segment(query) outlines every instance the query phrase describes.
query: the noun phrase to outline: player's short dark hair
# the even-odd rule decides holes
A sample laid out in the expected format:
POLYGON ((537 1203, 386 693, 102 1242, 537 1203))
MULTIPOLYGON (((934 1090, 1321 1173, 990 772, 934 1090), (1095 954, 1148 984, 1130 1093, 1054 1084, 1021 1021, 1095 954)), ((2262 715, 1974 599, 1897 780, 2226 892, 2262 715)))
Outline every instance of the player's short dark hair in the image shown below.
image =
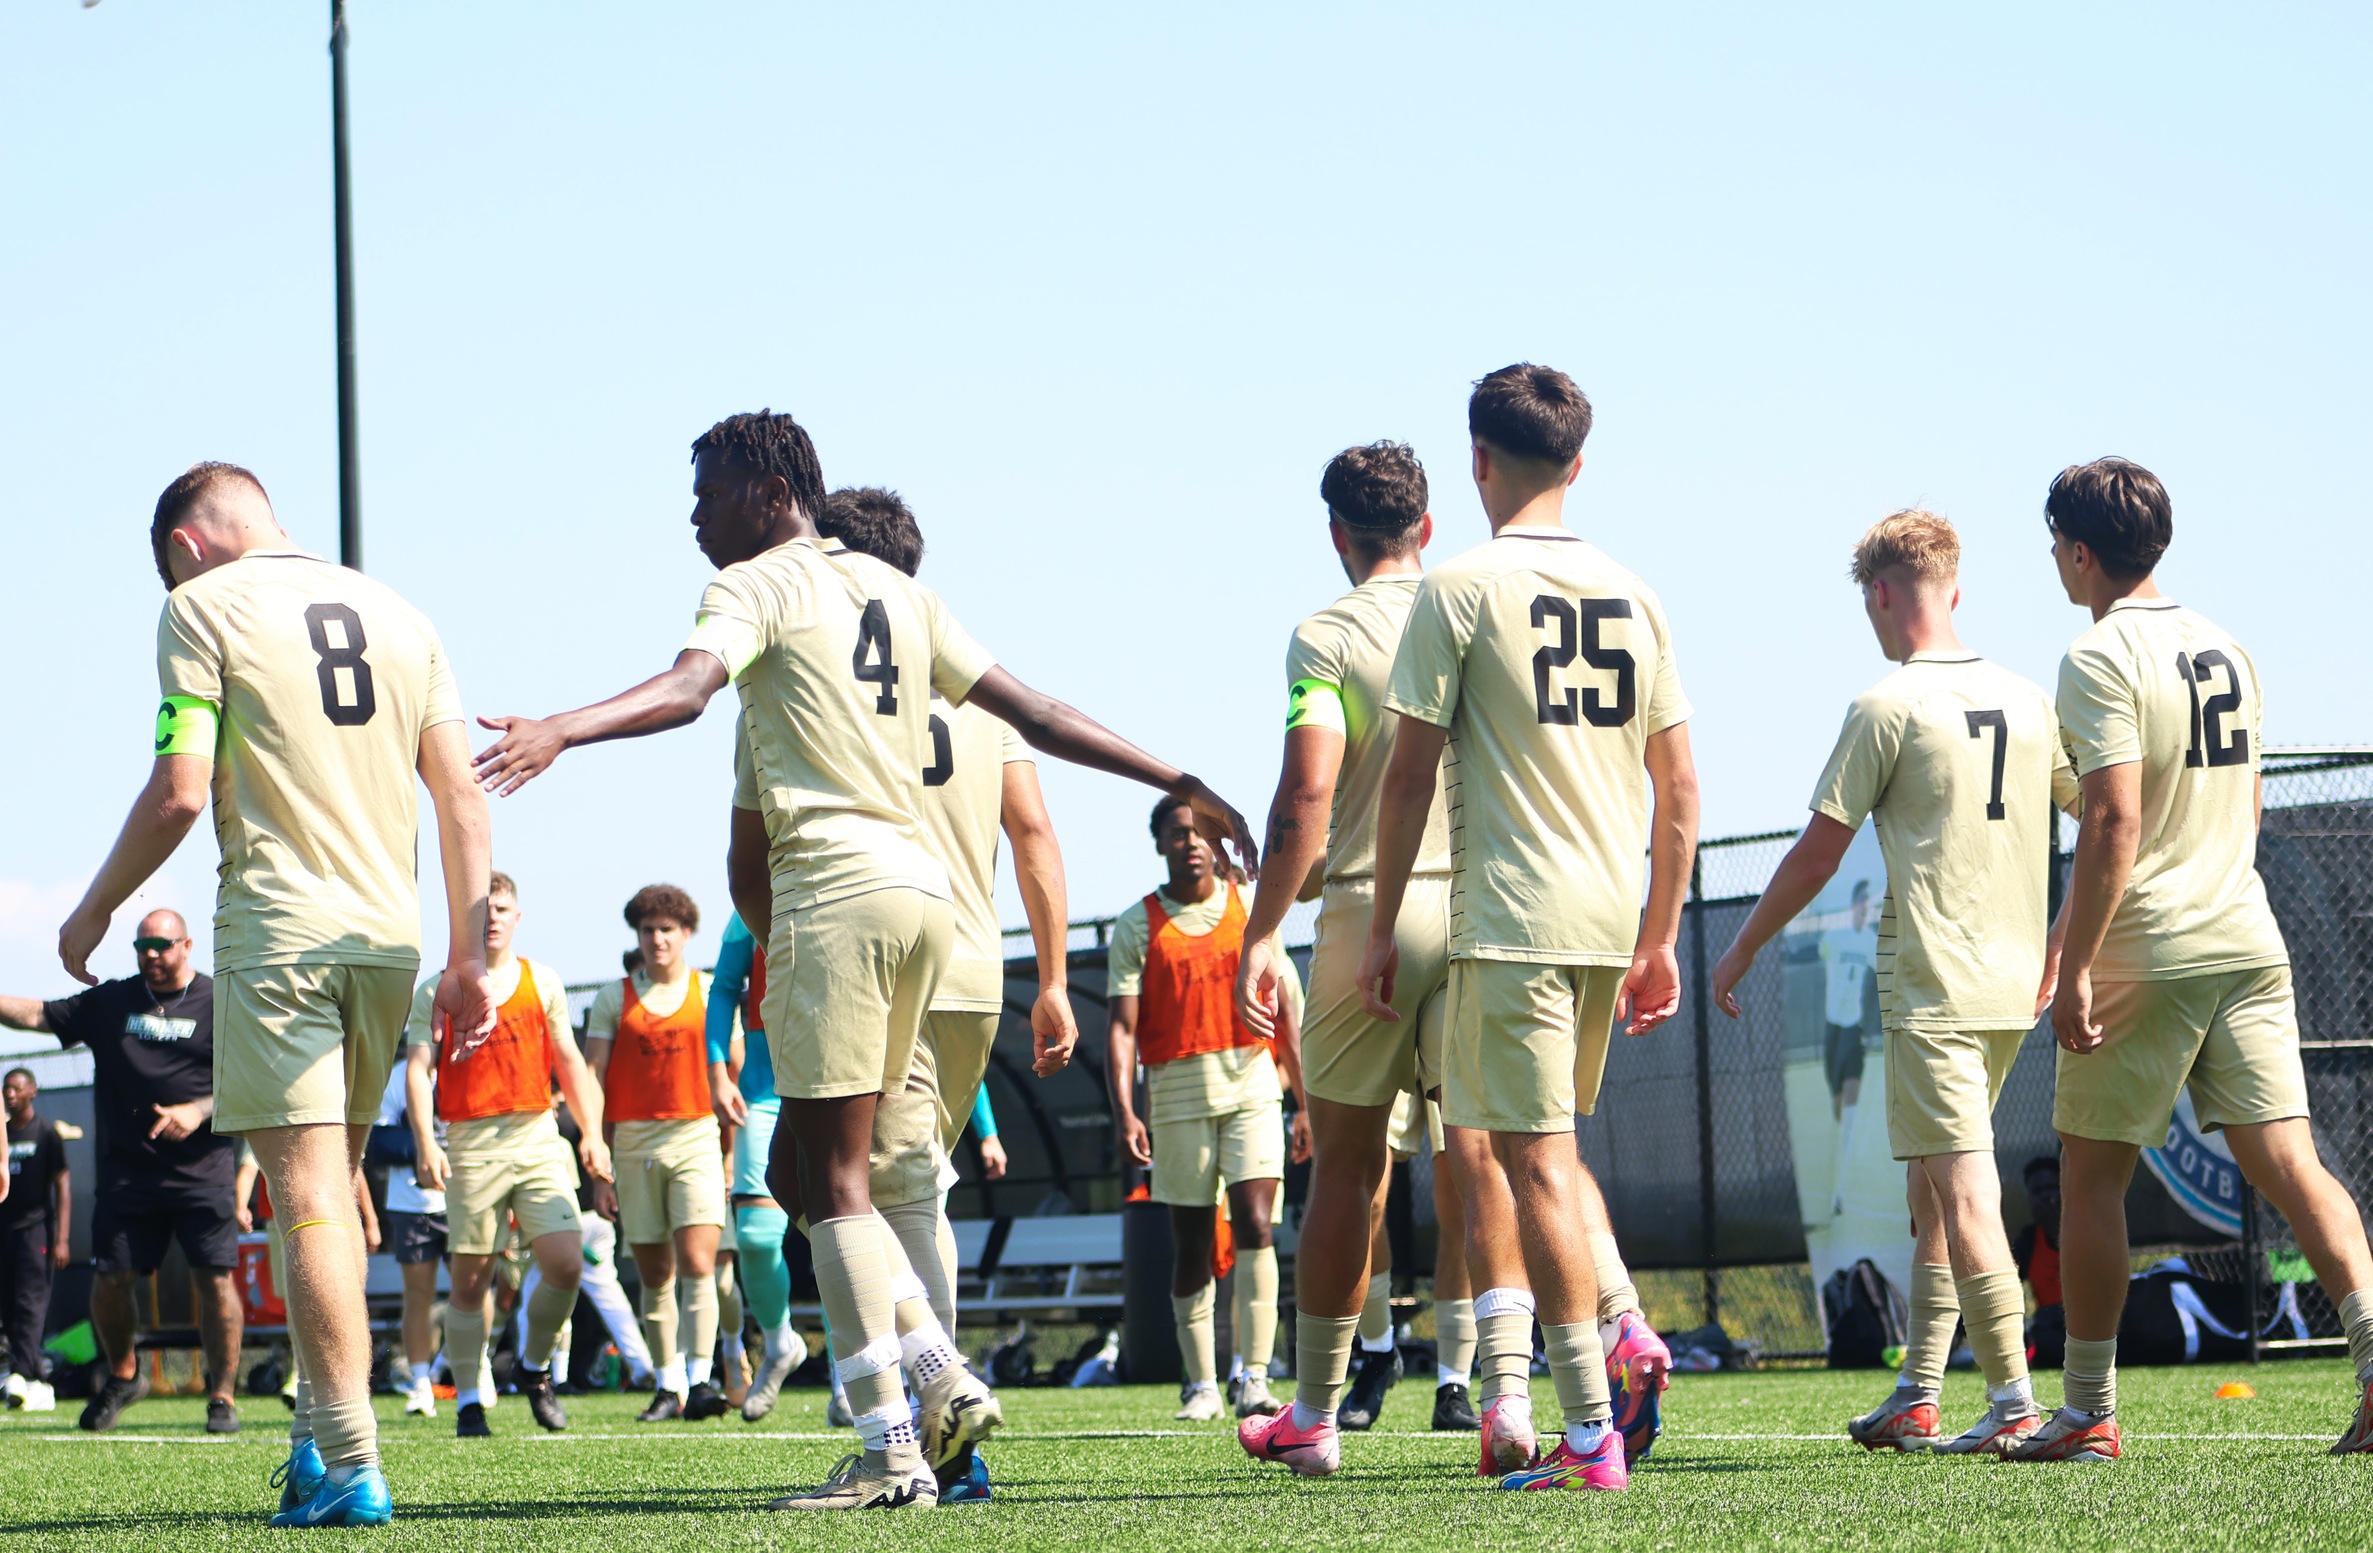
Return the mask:
POLYGON ((491 871, 489 879, 489 894, 501 893, 509 896, 515 904, 520 897, 515 880, 503 871, 491 871))
POLYGON ((1332 517, 1345 527, 1355 545, 1371 558, 1399 557, 1413 553, 1429 503, 1429 490, 1424 468, 1408 444, 1389 440, 1345 449, 1329 461, 1322 475, 1320 493, 1332 517))
POLYGON ((838 539, 850 549, 874 557, 912 577, 918 573, 925 544, 912 511, 897 492, 882 487, 843 487, 829 494, 815 520, 818 531, 826 537, 838 539))
POLYGON ((195 464, 168 484, 158 499, 153 513, 151 535, 152 552, 160 577, 169 591, 175 586, 169 566, 169 535, 184 523, 206 493, 220 482, 243 481, 269 502, 269 497, 258 477, 244 467, 221 461, 205 461, 195 464))
POLYGON ((1181 809, 1189 810, 1191 823, 1192 805, 1182 797, 1166 796, 1153 807, 1148 825, 1157 844, 1162 839, 1165 819, 1171 813, 1181 809))
POLYGON ((37 1077, 29 1068, 19 1066, 8 1069, 5 1074, 0 1074, 0 1084, 10 1079, 22 1078, 38 1091, 39 1085, 37 1077))
POLYGON ((638 931, 646 920, 655 919, 674 921, 688 932, 698 932, 700 911, 690 895, 679 887, 665 883, 648 885, 636 891, 624 908, 624 917, 627 924, 638 931))
POLYGON ((1469 435, 1502 453, 1562 467, 1579 455, 1593 422, 1590 402, 1570 377, 1554 368, 1520 362, 1491 373, 1476 382, 1468 407, 1469 435))
POLYGON ((2056 1156, 2037 1156, 2029 1160, 2022 1169, 2022 1180, 2032 1182, 2037 1176, 2046 1174, 2058 1177, 2061 1172, 2061 1162, 2056 1156))
POLYGON ((732 415, 718 422, 691 443, 693 459, 706 452, 729 460, 755 479, 778 475, 785 479, 792 503, 813 522, 826 500, 819 458, 809 434, 789 415, 762 411, 732 415))
POLYGON ((2172 504, 2162 483, 2148 469, 2123 458, 2107 457, 2065 469, 2051 483, 2044 511, 2053 533, 2088 546, 2110 578, 2128 582, 2149 575, 2172 541, 2172 504))

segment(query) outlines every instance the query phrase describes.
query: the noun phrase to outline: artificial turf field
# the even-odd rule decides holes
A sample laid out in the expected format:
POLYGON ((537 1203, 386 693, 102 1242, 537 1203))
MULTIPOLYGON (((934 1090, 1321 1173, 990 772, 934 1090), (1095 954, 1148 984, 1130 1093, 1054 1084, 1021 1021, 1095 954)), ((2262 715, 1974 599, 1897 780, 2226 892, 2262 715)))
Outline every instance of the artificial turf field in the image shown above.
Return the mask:
MULTIPOLYGON (((392 1527, 310 1535, 421 1549, 954 1549, 1235 1550, 1770 1547, 2005 1548, 2373 1547, 2373 1458, 2327 1456, 2353 1400, 2340 1361, 2268 1364, 2248 1374, 2256 1400, 2212 1401, 2217 1383, 2243 1375, 2200 1368, 2124 1372, 2120 1415, 2133 1433, 2118 1465, 2035 1467, 1864 1454, 1835 1433, 1840 1420, 1882 1396, 1886 1375, 1795 1372, 1675 1377, 1664 1437, 1626 1495, 1501 1493, 1473 1474, 1474 1437, 1424 1435, 1432 1394, 1415 1376, 1394 1392, 1376 1432, 1347 1438, 1343 1473, 1315 1483, 1246 1460, 1225 1425, 1173 1425, 1174 1395, 1152 1387, 1007 1392, 1008 1429, 990 1449, 997 1502, 935 1511, 789 1517, 755 1509, 787 1485, 821 1479, 853 1437, 823 1432, 821 1392, 792 1392, 766 1424, 635 1425, 635 1396, 571 1397, 571 1431, 544 1437, 512 1397, 493 1412, 494 1440, 455 1441, 447 1404, 434 1422, 400 1420, 396 1398, 381 1398, 383 1452, 397 1507, 392 1527)), ((183 1549, 279 1544, 262 1523, 276 1497, 265 1482, 286 1451, 279 1406, 243 1398, 248 1430, 227 1440, 204 1436, 200 1400, 144 1401, 107 1437, 73 1430, 73 1408, 0 1420, 0 1549, 183 1549)), ((1945 1389, 1949 1425, 1980 1410, 1978 1381, 1955 1373, 1945 1389)), ((1536 1415, 1554 1417, 1554 1398, 1538 1381, 1536 1415)))

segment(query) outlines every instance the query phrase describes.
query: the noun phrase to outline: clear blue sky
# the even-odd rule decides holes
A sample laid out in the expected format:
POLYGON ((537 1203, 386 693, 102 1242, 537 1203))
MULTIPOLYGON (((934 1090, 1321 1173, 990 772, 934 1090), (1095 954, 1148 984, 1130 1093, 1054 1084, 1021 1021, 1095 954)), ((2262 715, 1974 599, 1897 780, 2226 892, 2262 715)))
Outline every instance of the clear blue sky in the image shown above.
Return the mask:
MULTIPOLYGON (((813 429, 830 483, 889 483, 913 501, 931 547, 923 575, 1009 667, 1210 779, 1258 820, 1276 776, 1286 632, 1341 589, 1314 486, 1326 457, 1351 441, 1409 439, 1430 467, 1443 554, 1482 538, 1462 429, 1467 384, 1517 358, 1569 369, 1599 410, 1571 519, 1661 590, 1676 629, 1713 834, 1794 824, 1848 698, 1883 670, 1841 571, 1851 539, 1892 507, 1925 501, 1962 524, 1970 644, 2045 682, 2082 619, 2054 591, 2038 509, 2060 466, 2114 451, 2151 464, 2173 490, 2179 535, 2162 582, 2233 629, 2260 660, 2275 744, 2373 739, 2360 629, 2368 330, 2368 22, 2346 7, 1843 7, 1031 8, 351 3, 363 454, 370 567, 439 621, 473 712, 551 712, 620 688, 672 659, 708 570, 689 540, 686 443, 721 414, 769 404, 813 429)), ((147 768, 158 590, 143 537, 156 490, 200 457, 251 464, 302 544, 336 549, 325 6, 21 0, 0 14, 0 435, 13 481, 0 641, 13 755, 0 768, 0 989, 62 989, 53 936, 147 768)), ((686 732, 578 753, 497 811, 497 860, 523 879, 527 949, 581 978, 614 969, 625 895, 659 877, 690 887, 721 927, 730 707, 686 732)), ((1078 914, 1114 911, 1155 880, 1140 791, 1102 776, 1049 772, 1078 914)), ((156 894, 206 917, 215 848, 201 824, 156 894)))

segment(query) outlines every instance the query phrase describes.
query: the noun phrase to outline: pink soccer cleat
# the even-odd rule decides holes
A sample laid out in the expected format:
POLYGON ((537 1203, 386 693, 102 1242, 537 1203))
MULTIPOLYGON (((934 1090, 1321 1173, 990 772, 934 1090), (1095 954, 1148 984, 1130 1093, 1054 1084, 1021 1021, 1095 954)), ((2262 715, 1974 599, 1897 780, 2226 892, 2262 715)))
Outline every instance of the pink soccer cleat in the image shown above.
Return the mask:
POLYGON ((1327 1419, 1304 1431, 1293 1423, 1293 1409, 1289 1406, 1274 1414, 1248 1416, 1239 1423, 1237 1434, 1244 1451, 1255 1460, 1282 1462, 1298 1475, 1309 1477, 1331 1476, 1340 1467, 1340 1434, 1332 1419, 1327 1419))
POLYGON ((1604 1431, 1596 1448, 1586 1455, 1576 1452, 1562 1435, 1552 1455, 1533 1468, 1510 1472, 1501 1479, 1500 1488, 1519 1491, 1534 1490, 1624 1491, 1628 1486, 1628 1472, 1621 1435, 1610 1426, 1604 1431))
POLYGON ((1668 1384, 1673 1361, 1668 1347, 1640 1313, 1627 1311, 1619 1319, 1617 1340, 1605 1355, 1613 1407, 1613 1425, 1623 1438, 1626 1467, 1649 1453, 1661 1432, 1661 1395, 1668 1384))
POLYGON ((1529 1399, 1503 1396, 1487 1405, 1481 1427, 1481 1451, 1478 1474, 1487 1477, 1495 1477, 1532 1466, 1538 1457, 1538 1442, 1531 1418, 1529 1399))

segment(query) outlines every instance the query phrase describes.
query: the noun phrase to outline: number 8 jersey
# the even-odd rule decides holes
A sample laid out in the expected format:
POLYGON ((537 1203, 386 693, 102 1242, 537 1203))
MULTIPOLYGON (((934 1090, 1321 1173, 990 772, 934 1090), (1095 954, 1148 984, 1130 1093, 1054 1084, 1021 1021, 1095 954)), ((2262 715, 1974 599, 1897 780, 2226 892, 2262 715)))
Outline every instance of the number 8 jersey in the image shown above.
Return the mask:
POLYGON ((2133 872, 2092 971, 2095 981, 2147 981, 2286 964, 2288 955, 2255 865, 2262 702, 2259 681, 2249 656, 2216 625, 2169 599, 2121 599, 2072 645, 2061 666, 2057 703, 2066 748, 2079 778, 2123 763, 2140 762, 2140 832, 2133 872))
POLYGON ((1388 682, 1385 708, 1447 729, 1456 757, 1445 793, 1452 827, 1452 957, 1593 966, 1629 966, 1638 932, 1650 814, 1644 755, 1647 738, 1688 719, 1661 604, 1643 582, 1591 544, 1562 529, 1510 526, 1486 543, 1425 575, 1388 682))
POLYGON ((426 729, 464 716, 440 641, 424 615, 384 585, 313 555, 255 551, 174 588, 160 623, 158 650, 161 692, 155 753, 211 757, 213 812, 222 858, 214 948, 216 973, 297 962, 416 967, 420 956, 416 855, 419 751, 426 729))
POLYGON ((724 569, 708 587, 688 648, 709 652, 725 664, 738 686, 751 765, 746 788, 767 822, 775 911, 802 909, 886 887, 911 886, 950 900, 947 870, 929 848, 920 819, 924 770, 933 764, 931 693, 958 704, 995 661, 958 627, 935 594, 897 569, 831 539, 798 538, 724 569))

